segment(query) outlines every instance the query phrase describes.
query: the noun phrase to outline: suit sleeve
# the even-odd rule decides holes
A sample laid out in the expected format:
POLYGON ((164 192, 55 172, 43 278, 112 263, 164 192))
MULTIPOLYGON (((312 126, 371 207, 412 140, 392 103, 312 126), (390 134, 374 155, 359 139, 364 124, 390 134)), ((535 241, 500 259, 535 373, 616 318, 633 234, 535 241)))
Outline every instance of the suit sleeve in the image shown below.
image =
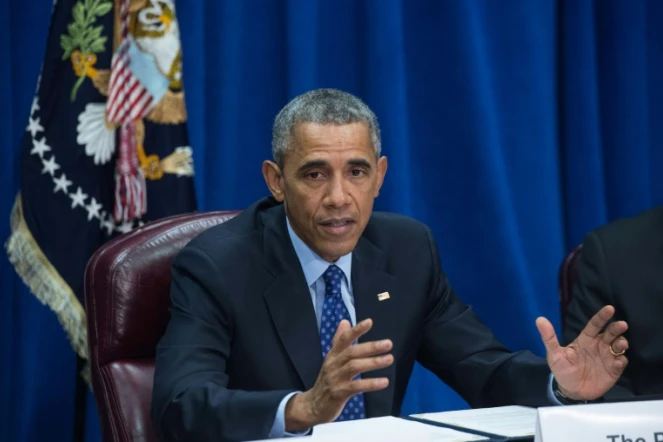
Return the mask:
POLYGON ((492 333, 481 321, 471 308, 460 301, 451 288, 445 274, 441 269, 438 250, 429 230, 427 233, 431 256, 431 279, 426 316, 424 320, 424 333, 418 357, 419 362, 457 392, 473 407, 489 407, 516 404, 528 406, 538 406, 553 405, 548 396, 548 380, 550 372, 546 361, 528 352, 511 352, 495 339, 492 333))
MULTIPOLYGON (((595 314, 606 305, 615 305, 614 295, 611 286, 604 252, 599 236, 592 232, 586 236, 578 262, 578 279, 573 288, 571 301, 568 308, 563 335, 564 344, 567 345, 576 338, 595 314)), ((635 395, 631 389, 631 383, 626 375, 622 375, 617 384, 605 395, 606 399, 635 395)))
POLYGON ((173 266, 171 292, 171 318, 164 335, 157 347, 151 412, 156 431, 162 441, 206 440, 225 441, 264 439, 268 437, 273 425, 280 402, 290 391, 253 392, 228 389, 229 378, 226 369, 231 352, 233 333, 233 315, 229 297, 224 295, 226 289, 220 269, 203 250, 188 245, 176 258, 173 266))

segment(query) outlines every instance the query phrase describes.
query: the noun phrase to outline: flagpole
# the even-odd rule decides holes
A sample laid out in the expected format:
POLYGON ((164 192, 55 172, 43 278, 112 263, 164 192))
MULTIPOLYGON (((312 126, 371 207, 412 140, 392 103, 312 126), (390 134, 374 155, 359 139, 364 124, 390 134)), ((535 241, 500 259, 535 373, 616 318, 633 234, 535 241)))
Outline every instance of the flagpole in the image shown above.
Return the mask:
POLYGON ((72 436, 73 442, 85 442, 87 407, 87 393, 88 387, 82 375, 83 371, 86 366, 86 360, 77 355, 76 356, 76 361, 74 403, 74 410, 73 431, 72 436))

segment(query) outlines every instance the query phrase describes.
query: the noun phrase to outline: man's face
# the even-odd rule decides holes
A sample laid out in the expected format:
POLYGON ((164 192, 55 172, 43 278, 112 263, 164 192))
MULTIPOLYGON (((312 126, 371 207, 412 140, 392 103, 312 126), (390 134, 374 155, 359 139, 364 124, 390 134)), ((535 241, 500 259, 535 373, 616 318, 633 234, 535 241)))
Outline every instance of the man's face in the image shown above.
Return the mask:
POLYGON ((371 215, 374 198, 378 196, 387 167, 386 157, 377 159, 370 137, 368 126, 360 122, 341 126, 303 123, 296 126, 293 135, 293 146, 284 157, 282 170, 273 162, 267 161, 263 166, 263 173, 275 199, 284 203, 287 215, 293 229, 300 238, 323 259, 332 263, 354 249, 371 215))

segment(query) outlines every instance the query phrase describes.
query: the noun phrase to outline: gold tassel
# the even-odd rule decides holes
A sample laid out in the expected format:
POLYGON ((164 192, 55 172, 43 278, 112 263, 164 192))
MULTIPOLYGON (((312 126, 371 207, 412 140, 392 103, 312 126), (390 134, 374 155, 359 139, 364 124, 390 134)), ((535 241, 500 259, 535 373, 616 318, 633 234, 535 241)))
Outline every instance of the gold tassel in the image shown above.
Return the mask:
POLYGON ((86 316, 84 309, 70 287, 61 277, 43 253, 28 228, 23 216, 21 197, 20 192, 16 198, 11 215, 11 234, 5 245, 9 259, 18 274, 34 295, 41 303, 47 305, 56 315, 60 323, 68 336, 74 350, 82 359, 88 359, 86 316))

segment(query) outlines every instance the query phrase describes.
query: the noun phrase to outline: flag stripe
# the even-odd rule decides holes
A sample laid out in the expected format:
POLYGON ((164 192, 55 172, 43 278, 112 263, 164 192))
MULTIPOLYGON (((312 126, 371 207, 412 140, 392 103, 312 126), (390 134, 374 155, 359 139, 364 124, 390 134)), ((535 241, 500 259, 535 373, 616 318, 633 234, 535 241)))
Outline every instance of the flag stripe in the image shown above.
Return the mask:
POLYGON ((121 68, 118 70, 113 69, 111 77, 111 83, 109 87, 109 96, 108 101, 111 103, 115 102, 120 89, 116 85, 123 83, 129 75, 129 71, 123 68, 121 68))
POLYGON ((151 109, 153 101, 154 101, 152 97, 147 94, 144 100, 144 104, 143 106, 139 108, 138 115, 147 115, 151 109))

